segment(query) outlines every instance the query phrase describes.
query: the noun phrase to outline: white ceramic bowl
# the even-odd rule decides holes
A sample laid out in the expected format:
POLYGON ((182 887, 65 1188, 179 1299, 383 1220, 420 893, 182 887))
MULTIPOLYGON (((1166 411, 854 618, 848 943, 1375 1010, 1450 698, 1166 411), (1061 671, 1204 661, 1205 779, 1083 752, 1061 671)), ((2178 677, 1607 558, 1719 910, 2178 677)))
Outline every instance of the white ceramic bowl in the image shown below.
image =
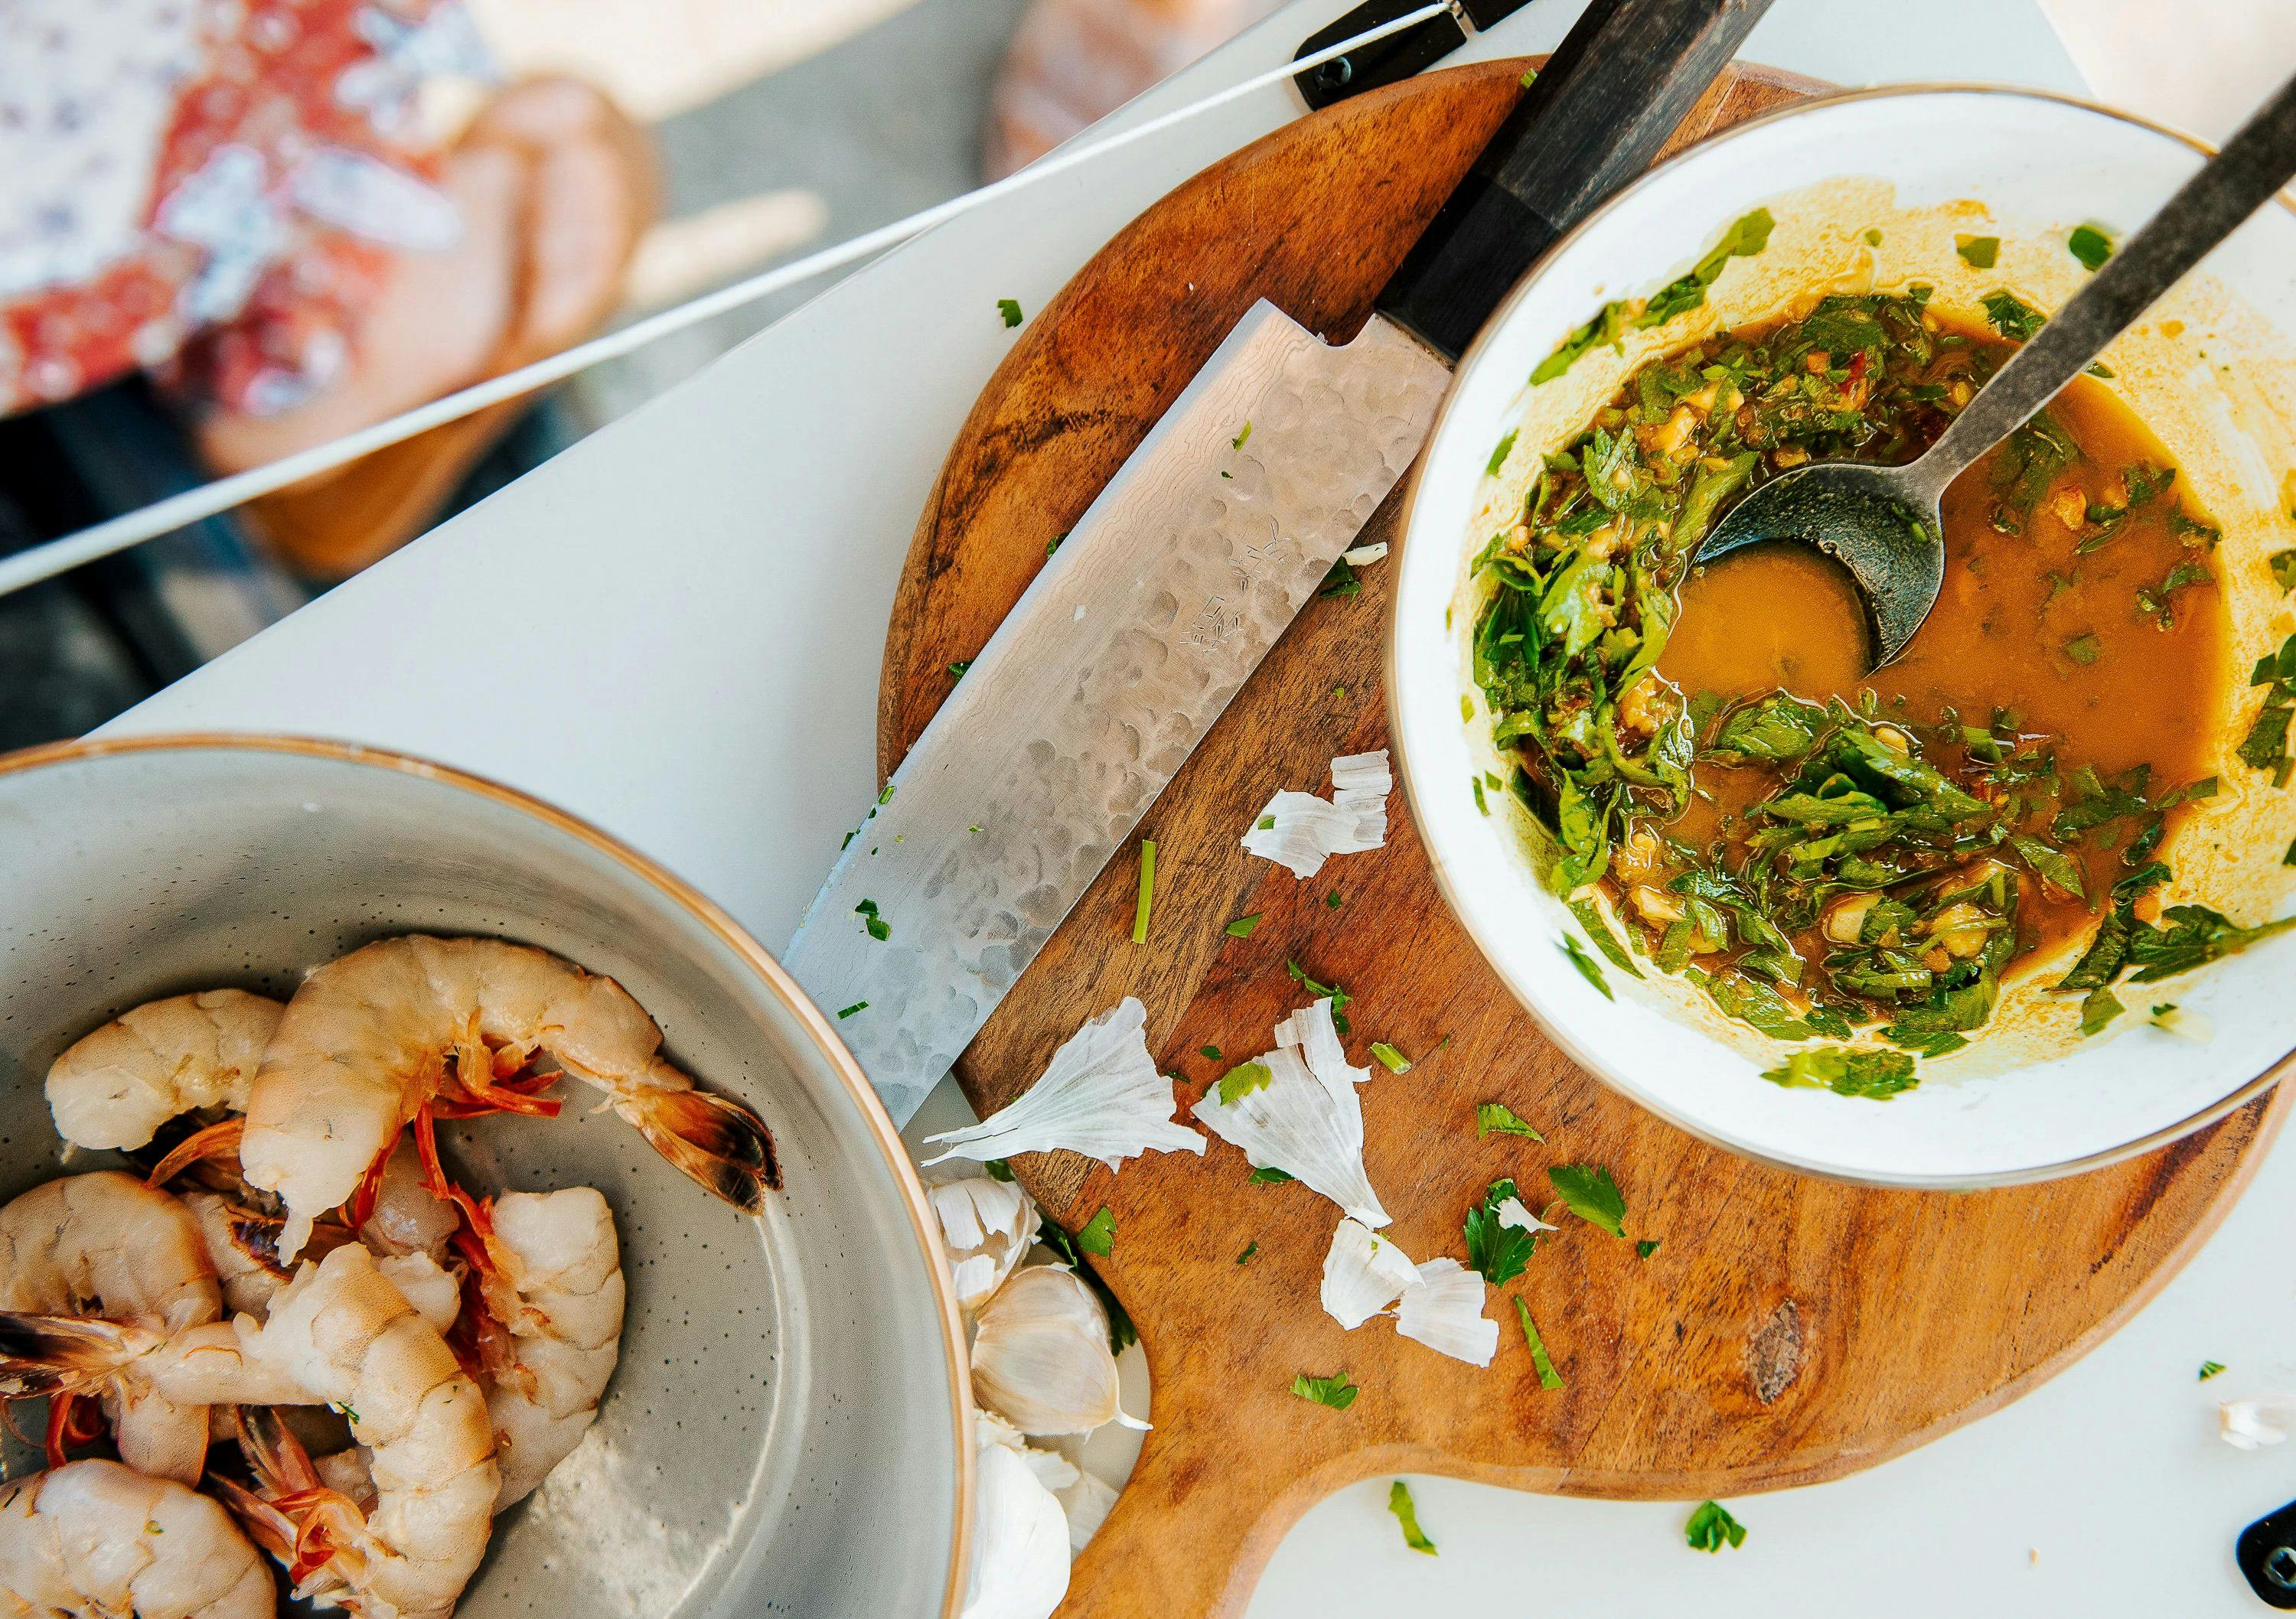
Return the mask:
MULTIPOLYGON (((42 1090, 46 1067, 67 1043, 142 1000, 219 985, 289 994, 304 969, 370 938, 414 930, 495 935, 538 944, 619 979, 663 1026, 670 1058, 707 1083, 748 1100, 773 1129, 786 1187, 754 1218, 718 1202, 578 1093, 555 1121, 499 1116, 441 1128, 442 1144, 478 1190, 595 1185, 616 1213, 628 1297, 620 1358, 593 1428, 536 1493, 504 1514, 457 1612, 470 1619, 544 1614, 570 1619, 720 1619, 769 1614, 955 1615, 962 1603, 972 1451, 962 1329, 931 1213, 890 1122, 828 1023, 774 961, 721 912, 652 863, 547 805, 469 775, 374 750, 287 739, 214 736, 91 741, 14 755, 0 765, 0 1199, 65 1168, 42 1090)), ((9 1441, 1 1457, 11 1477, 39 1467, 37 1451, 9 1441)), ((73 1153, 70 1169, 104 1167, 115 1155, 73 1153)))
MULTIPOLYGON (((2205 149, 2182 136, 2095 106, 2024 91, 1948 86, 1853 94, 1772 114, 1698 146, 1639 181, 1563 241, 1513 291, 1466 356, 1421 462, 1407 517, 1389 652, 1392 726, 1414 816, 1448 902, 1509 986, 1577 1060, 1640 1103, 1703 1138, 1760 1160, 1867 1183, 1959 1188, 2038 1179, 2093 1166, 2162 1142, 2218 1117, 2268 1084, 2296 1044, 2296 932, 2161 986, 2161 996, 2207 1014, 2215 1036, 2196 1047, 2130 1018, 2095 1041, 2072 1036, 2073 1008, 2029 979, 2004 999, 2003 1027, 1956 1059, 1923 1062, 1921 1088, 1885 1103, 1775 1086, 1759 1076, 1787 1048, 1720 1020, 1687 985, 1609 977, 1617 1001, 1597 994, 1557 947, 1570 917, 1532 874, 1519 809, 1501 792, 1479 814, 1470 778, 1499 765, 1466 655, 1475 605, 1470 562, 1528 481, 1529 457, 1568 441, 1635 364, 1702 332, 1778 312, 1797 293, 1931 282, 1941 305, 1972 306, 1983 290, 2007 284, 2046 308, 2060 306, 2083 274, 2062 245, 2071 226, 2095 221, 2125 235, 2204 161, 2205 149), (1699 259, 1729 224, 1759 204, 1779 221, 1765 253, 1730 264, 1702 312, 1583 359, 1562 380, 1529 390, 1528 373, 1608 298, 1647 295, 1699 259), (1954 252, 1956 233, 1999 236, 2000 264, 1980 274, 1954 252), (1485 472, 1495 443, 1520 427, 1521 441, 1497 477, 1485 472)), ((2296 830, 2296 788, 2282 793, 2229 756, 2256 706, 2245 672, 2292 625, 2263 558, 2296 542, 2280 485, 2296 454, 2296 213, 2267 206, 2109 354, 2120 391, 2162 438, 2226 534, 2218 559, 2234 626, 2225 712, 2194 718, 2214 730, 2226 790, 2169 846, 2178 890, 2248 922, 2289 911, 2284 852, 2296 830)))

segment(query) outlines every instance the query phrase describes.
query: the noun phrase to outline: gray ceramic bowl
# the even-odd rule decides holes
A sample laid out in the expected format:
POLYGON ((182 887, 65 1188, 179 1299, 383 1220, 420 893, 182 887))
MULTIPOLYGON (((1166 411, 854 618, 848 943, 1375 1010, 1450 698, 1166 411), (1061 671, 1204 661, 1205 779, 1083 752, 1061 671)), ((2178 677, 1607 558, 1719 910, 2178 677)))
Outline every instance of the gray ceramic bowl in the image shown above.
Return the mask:
MULTIPOLYGON (((534 1496, 505 1516, 459 1611, 467 1617, 954 1615, 960 1605, 972 1482, 969 1407, 959 1317, 938 1256, 937 1229, 891 1124, 829 1025, 774 961, 721 912, 664 871, 583 823, 497 785, 400 756, 321 741, 202 735, 70 744, 0 759, 0 1197, 58 1173, 61 1152, 41 1089, 48 1063, 70 1041, 145 998, 223 984, 287 995, 305 969, 371 938, 410 930, 495 935, 537 944, 619 979, 660 1022, 679 1066, 753 1104, 775 1132, 786 1186, 759 1219, 719 1204, 578 1092, 558 1121, 501 1117, 454 1126, 449 1151, 478 1190, 598 1186, 617 1214, 629 1297, 620 1361, 592 1433, 534 1496)), ((39 1467, 37 1451, 10 1443, 10 1476, 39 1467)), ((73 1168, 100 1167, 111 1155, 76 1154, 73 1168)))

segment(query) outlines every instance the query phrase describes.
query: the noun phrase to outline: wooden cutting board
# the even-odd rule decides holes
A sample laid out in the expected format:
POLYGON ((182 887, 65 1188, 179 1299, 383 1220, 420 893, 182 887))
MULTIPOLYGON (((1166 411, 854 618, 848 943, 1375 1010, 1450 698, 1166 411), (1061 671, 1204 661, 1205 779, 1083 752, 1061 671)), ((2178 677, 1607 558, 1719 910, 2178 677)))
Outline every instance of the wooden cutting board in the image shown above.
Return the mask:
MULTIPOLYGON (((1017 1162, 1020 1179, 1071 1229, 1107 1206, 1118 1232, 1102 1271, 1136 1321, 1152 1372, 1154 1430, 1107 1525, 1078 1560, 1064 1614, 1184 1618, 1238 1611, 1282 1532, 1319 1496, 1367 1475, 1418 1470, 1575 1495, 1692 1500, 1811 1483, 1882 1461, 2005 1402, 2068 1364, 2152 1296, 2214 1227, 2244 1183, 2283 1110, 2285 1089, 2149 1157, 2054 1184, 1960 1196, 1864 1190, 1770 1170, 1706 1146, 1627 1102, 1570 1063, 1510 997, 1440 901, 1400 790, 1383 852, 1336 858, 1310 883, 1241 851, 1238 837, 1277 787, 1324 790, 1330 757, 1388 746, 1380 675, 1392 561, 1364 570, 1360 597, 1311 601, 1141 824, 1159 852, 1149 943, 1131 944, 1137 848, 1120 850, 965 1054, 958 1077, 983 1114, 1013 1100, 1080 1022, 1132 994, 1145 1002, 1151 1046, 1190 1103, 1229 1064, 1267 1047, 1273 1025, 1301 1001, 1285 961, 1351 991, 1352 1052, 1385 1040, 1418 1061, 1362 1088, 1370 1173, 1411 1255, 1463 1255, 1461 1218, 1495 1176, 1514 1175, 1540 1206, 1550 1164, 1609 1165, 1652 1256, 1572 1219, 1490 1303, 1502 1345, 1488 1370, 1444 1358, 1377 1321, 1346 1334, 1317 1305, 1319 1271, 1337 1211, 1300 1185, 1252 1185, 1234 1148, 1136 1158, 1119 1176, 1065 1153, 1017 1162), (1475 1105, 1501 1100, 1545 1132, 1546 1144, 1474 1134, 1475 1105), (1565 1383, 1544 1391, 1516 1324, 1513 1294, 1527 1300, 1565 1383), (1362 1392, 1344 1412, 1292 1396, 1292 1378, 1348 1372, 1362 1392), (1227 921, 1266 914, 1248 940, 1226 936, 1227 921)), ((894 608, 881 687, 880 760, 889 774, 1047 554, 1251 301, 1263 296, 1335 342, 1351 335, 1409 242, 1520 94, 1521 61, 1429 74, 1299 120, 1190 180, 1118 235, 1021 331, 964 425, 918 527, 894 608)), ((1677 142, 1824 87, 1751 69, 1716 87, 1677 142)), ((1364 536, 1397 541, 1392 499, 1364 536)))

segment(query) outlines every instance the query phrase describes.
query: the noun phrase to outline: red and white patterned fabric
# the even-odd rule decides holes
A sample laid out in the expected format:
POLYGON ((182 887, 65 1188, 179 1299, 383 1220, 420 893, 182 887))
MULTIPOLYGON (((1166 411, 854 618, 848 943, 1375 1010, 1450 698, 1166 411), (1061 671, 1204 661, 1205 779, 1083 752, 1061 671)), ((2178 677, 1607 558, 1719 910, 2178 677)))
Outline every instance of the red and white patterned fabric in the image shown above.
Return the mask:
POLYGON ((0 0, 0 415, 68 397, 137 368, 158 369, 184 393, 259 414, 288 409, 342 371, 356 314, 385 273, 392 249, 446 247, 460 232, 454 207, 434 185, 438 155, 418 123, 416 94, 433 74, 484 75, 485 55, 455 0, 0 0))

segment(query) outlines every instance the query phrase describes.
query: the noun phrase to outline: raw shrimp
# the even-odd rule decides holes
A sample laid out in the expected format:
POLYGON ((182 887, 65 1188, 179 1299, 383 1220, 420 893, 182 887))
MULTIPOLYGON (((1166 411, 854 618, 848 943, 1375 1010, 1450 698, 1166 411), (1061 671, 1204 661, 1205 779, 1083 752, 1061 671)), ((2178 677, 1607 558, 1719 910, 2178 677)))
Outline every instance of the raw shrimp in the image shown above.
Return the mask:
POLYGON ((284 1009, 277 1001, 232 988, 173 996, 140 1005, 70 1046, 51 1066, 45 1085, 57 1130, 70 1142, 90 1149, 135 1149, 147 1144, 162 1123, 187 1111, 219 1106, 242 1113, 262 1057, 284 1009))
POLYGON ((197 1225, 208 1257, 218 1279, 223 1304, 230 1312, 249 1314, 259 1321, 266 1314, 271 1297, 283 1286, 289 1274, 276 1255, 276 1232, 281 1222, 242 1206, 218 1192, 188 1190, 180 1198, 197 1225))
MULTIPOLYGON (((217 1278, 192 1213, 176 1198, 121 1173, 106 1171, 51 1180, 0 1207, 0 1311, 104 1318, 173 1336, 218 1318, 221 1311, 217 1278)), ((70 1432, 70 1402, 77 1393, 101 1394, 115 1405, 115 1436, 122 1457, 140 1473, 195 1484, 203 1470, 209 1421, 205 1410, 156 1394, 146 1381, 127 1374, 95 1386, 60 1394, 50 1408, 50 1462, 61 1464, 65 1435, 70 1432)))
POLYGON ((37 1393, 132 1372, 173 1400, 239 1405, 332 1404, 348 1419, 353 1439, 369 1451, 375 1499, 371 1511, 324 1486, 306 1484, 268 1499, 220 1480, 216 1484, 270 1549, 288 1556, 299 1596, 329 1595, 343 1606, 396 1619, 446 1618, 485 1551, 499 1478, 485 1401, 439 1334, 382 1275, 368 1251, 353 1242, 308 1263, 272 1298, 268 1319, 258 1327, 249 1317, 198 1327, 172 1337, 145 1328, 48 1317, 0 1314, 0 1393, 37 1393))
POLYGON ((545 1193, 509 1192, 479 1207, 472 1222, 485 1255, 474 1264, 488 1317, 505 1329, 480 1335, 480 1360, 488 1381, 488 1407, 496 1432, 502 1480, 497 1512, 524 1497, 573 1449, 595 1417, 597 1403, 617 1362, 625 1292, 613 1218, 603 1197, 589 1187, 572 1187, 545 1193))
POLYGON ((260 1555, 220 1505, 177 1483, 147 1476, 113 1461, 86 1459, 0 1486, 0 1595, 13 1599, 11 1611, 29 1615, 100 1619, 132 1614, 139 1619, 273 1619, 277 1607, 274 1581, 260 1555))
POLYGON ((371 944, 314 970, 289 1002, 250 1092, 240 1159, 250 1184, 280 1194, 290 1214, 281 1254, 292 1258, 318 1215, 348 1200, 409 1123, 424 1127, 432 1097, 450 1079, 479 1105, 535 1112, 534 1098, 496 1082, 539 1053, 608 1094, 608 1104, 674 1165, 735 1206, 755 1213, 780 1179, 769 1132, 743 1103, 696 1088, 691 1078, 660 1058, 660 1030, 620 985, 534 947, 494 939, 404 936, 371 944))

